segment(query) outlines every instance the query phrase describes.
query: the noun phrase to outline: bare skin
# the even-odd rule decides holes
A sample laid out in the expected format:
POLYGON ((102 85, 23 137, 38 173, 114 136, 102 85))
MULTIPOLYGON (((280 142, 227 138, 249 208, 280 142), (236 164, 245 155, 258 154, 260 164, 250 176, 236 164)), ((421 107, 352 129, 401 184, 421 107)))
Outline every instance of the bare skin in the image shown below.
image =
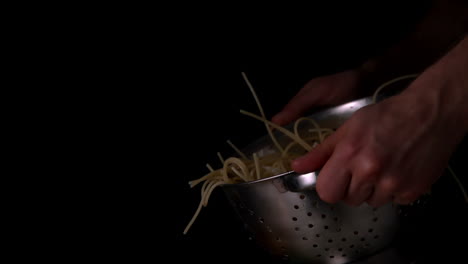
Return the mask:
MULTIPOLYGON (((453 47, 443 56, 428 67, 400 94, 373 105, 365 107, 358 111, 331 136, 315 149, 292 163, 292 168, 300 174, 321 169, 317 184, 317 191, 323 200, 330 203, 335 203, 342 200, 351 205, 356 206, 366 202, 372 206, 377 207, 392 201, 402 205, 410 203, 429 190, 431 186, 442 174, 451 155, 468 130, 468 38, 466 36, 453 47)), ((365 75, 361 69, 357 69, 311 80, 272 121, 284 125, 299 117, 303 112, 312 106, 344 102, 355 97, 357 88, 365 75)))
POLYGON ((421 72, 434 63, 453 46, 460 40, 461 36, 468 31, 468 2, 458 0, 434 0, 433 6, 419 24, 417 24, 411 33, 382 55, 370 59, 357 68, 334 74, 313 79, 306 84, 289 102, 282 111, 272 118, 272 121, 280 125, 285 125, 300 117, 307 110, 316 106, 336 105, 356 98, 372 94, 378 85, 393 78, 403 75, 421 72))
POLYGON ((282 111, 273 117, 272 121, 280 125, 285 125, 301 117, 303 113, 313 106, 320 106, 335 105, 344 102, 349 101, 358 96, 357 88, 360 87, 362 80, 362 72, 358 70, 350 70, 339 73, 314 79, 307 83, 293 98, 284 108, 282 111))

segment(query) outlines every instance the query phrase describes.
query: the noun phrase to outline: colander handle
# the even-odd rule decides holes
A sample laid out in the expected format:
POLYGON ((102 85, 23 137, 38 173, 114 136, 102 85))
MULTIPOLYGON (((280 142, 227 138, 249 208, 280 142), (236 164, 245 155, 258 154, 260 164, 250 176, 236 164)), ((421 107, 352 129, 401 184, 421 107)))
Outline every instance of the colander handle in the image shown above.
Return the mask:
POLYGON ((283 184, 286 188, 287 189, 292 192, 301 192, 307 190, 315 190, 316 182, 317 177, 319 173, 319 171, 309 173, 305 174, 300 174, 293 172, 284 176, 283 179, 283 184))

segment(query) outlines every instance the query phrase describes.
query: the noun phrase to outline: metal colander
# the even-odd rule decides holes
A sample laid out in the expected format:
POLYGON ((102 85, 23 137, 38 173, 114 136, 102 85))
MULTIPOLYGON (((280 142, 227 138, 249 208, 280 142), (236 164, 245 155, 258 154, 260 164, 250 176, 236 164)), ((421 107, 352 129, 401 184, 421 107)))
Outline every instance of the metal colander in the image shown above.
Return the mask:
MULTIPOLYGON (((228 199, 252 236, 260 245, 272 254, 290 263, 309 263, 338 264, 347 263, 378 251, 387 246, 393 239, 399 226, 399 207, 390 203, 377 209, 364 204, 359 207, 350 207, 343 203, 331 205, 321 200, 315 189, 315 183, 318 172, 303 174, 289 172, 284 174, 247 183, 221 185, 228 199)), ((324 127, 336 128, 346 120, 358 109, 371 103, 371 98, 365 98, 319 112, 311 116, 324 127)), ((245 153, 262 152, 267 153, 273 151, 271 141, 268 137, 264 137, 244 149, 245 153)), ((285 140, 281 134, 276 134, 279 141, 285 140)))

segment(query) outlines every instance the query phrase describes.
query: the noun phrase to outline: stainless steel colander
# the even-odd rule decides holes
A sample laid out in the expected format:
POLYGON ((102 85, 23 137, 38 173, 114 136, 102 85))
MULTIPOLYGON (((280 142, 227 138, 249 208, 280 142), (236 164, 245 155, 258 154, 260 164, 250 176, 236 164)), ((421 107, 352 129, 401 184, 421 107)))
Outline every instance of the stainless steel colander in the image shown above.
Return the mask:
MULTIPOLYGON (((375 209, 365 204, 359 207, 350 207, 343 203, 330 205, 320 199, 315 189, 315 183, 318 172, 306 174, 297 174, 293 172, 283 174, 247 183, 221 185, 230 202, 256 241, 272 254, 290 263, 344 264, 376 252, 382 249, 392 241, 399 226, 399 210, 398 206, 391 204, 375 209)), ((371 103, 371 98, 369 97, 331 108, 311 116, 323 127, 332 128, 337 128, 357 110, 371 103)), ((274 151, 269 137, 263 137, 243 150, 249 154, 254 152, 267 153, 274 151)), ((287 139, 278 132, 277 137, 280 142, 287 139)))

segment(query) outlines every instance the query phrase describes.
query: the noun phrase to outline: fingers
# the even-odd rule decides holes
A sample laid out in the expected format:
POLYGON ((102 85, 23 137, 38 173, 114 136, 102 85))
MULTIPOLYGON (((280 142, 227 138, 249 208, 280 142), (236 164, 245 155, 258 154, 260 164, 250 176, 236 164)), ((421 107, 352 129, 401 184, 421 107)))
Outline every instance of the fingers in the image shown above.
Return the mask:
POLYGON ((353 175, 347 195, 344 200, 348 204, 352 206, 358 206, 365 202, 373 196, 375 190, 375 186, 378 181, 383 169, 383 166, 381 162, 376 156, 375 152, 371 152, 368 150, 366 151, 361 151, 351 162, 353 170, 353 175))
POLYGON ((312 106, 314 105, 316 98, 309 96, 295 96, 279 113, 272 117, 272 122, 282 126, 286 125, 297 119, 302 116, 303 113, 312 106))
POLYGON ((413 202, 418 199, 422 194, 426 193, 429 188, 426 189, 421 186, 421 188, 410 188, 412 189, 406 188, 404 190, 397 192, 396 193, 393 198, 393 202, 397 204, 406 205, 407 205, 413 202))
POLYGON ((273 122, 279 125, 286 125, 297 119, 302 116, 303 113, 318 103, 319 98, 318 94, 313 94, 314 88, 319 85, 313 80, 305 85, 299 92, 296 96, 293 97, 281 111, 272 118, 272 122, 273 122))
POLYGON ((418 199, 420 195, 418 193, 414 192, 404 192, 406 193, 399 194, 394 196, 393 201, 394 203, 403 205, 407 205, 418 199))
POLYGON ((378 185, 374 187, 374 191, 372 195, 366 202, 371 206, 376 208, 384 205, 392 201, 393 199, 393 195, 385 191, 387 190, 380 185, 378 185))
POLYGON ((379 207, 393 201, 395 195, 401 187, 401 183, 393 177, 388 176, 380 177, 380 180, 376 183, 375 188, 373 194, 366 202, 373 207, 379 207))
POLYGON ((326 76, 315 78, 311 80, 300 90, 296 96, 291 99, 289 103, 285 106, 283 110, 273 117, 272 121, 279 125, 285 125, 300 117, 305 111, 315 106, 335 104, 348 101, 355 96, 359 81, 362 76, 361 72, 357 70, 350 70, 326 76))
POLYGON ((383 177, 382 177, 376 185, 375 190, 373 194, 366 202, 370 205, 374 207, 379 207, 385 205, 386 203, 393 202, 397 204, 406 205, 411 203, 418 199, 418 198, 430 188, 430 185, 426 185, 416 184, 413 182, 403 181, 400 177, 393 175, 388 175, 383 177))
POLYGON ((306 173, 315 171, 322 168, 331 156, 340 137, 340 131, 338 131, 333 134, 327 138, 320 144, 308 153, 305 155, 293 161, 291 165, 293 170, 299 173, 306 173))
POLYGON ((374 184, 369 182, 362 182, 358 180, 356 180, 356 177, 353 177, 349 186, 348 190, 347 195, 344 199, 345 202, 349 205, 354 206, 358 206, 360 205, 369 199, 373 194, 375 190, 374 184))
POLYGON ((314 149, 304 156, 293 161, 292 166, 293 170, 299 173, 305 173, 315 171, 321 168, 316 187, 319 195, 322 200, 329 203, 335 203, 344 198, 346 194, 349 183, 351 179, 351 174, 349 170, 345 169, 347 167, 343 165, 343 156, 335 153, 334 152, 336 145, 344 131, 338 130, 314 149))
POLYGON ((342 162, 334 154, 329 161, 325 165, 321 171, 317 179, 316 189, 320 198, 324 201, 330 203, 335 203, 343 199, 346 195, 349 184, 351 180, 351 172, 347 170, 342 166, 342 162))

